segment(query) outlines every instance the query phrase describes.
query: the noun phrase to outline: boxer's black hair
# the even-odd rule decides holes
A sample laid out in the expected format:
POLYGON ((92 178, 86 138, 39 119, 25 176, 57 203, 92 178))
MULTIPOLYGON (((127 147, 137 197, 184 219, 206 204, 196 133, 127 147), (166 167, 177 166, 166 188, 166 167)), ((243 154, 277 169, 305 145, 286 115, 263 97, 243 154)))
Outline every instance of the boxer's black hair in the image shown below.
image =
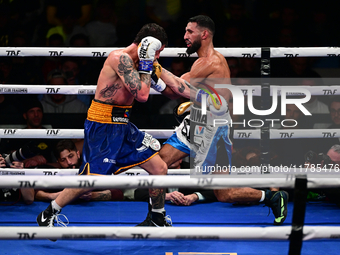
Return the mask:
POLYGON ((133 42, 134 43, 139 44, 144 37, 150 36, 154 37, 159 40, 161 41, 162 45, 163 45, 167 46, 168 42, 168 38, 164 28, 163 28, 155 23, 149 23, 145 25, 144 25, 137 34, 133 42))
POLYGON ((213 20, 209 17, 205 15, 198 15, 193 17, 188 20, 188 24, 190 22, 195 22, 200 27, 206 28, 210 30, 213 36, 215 33, 215 24, 213 20))

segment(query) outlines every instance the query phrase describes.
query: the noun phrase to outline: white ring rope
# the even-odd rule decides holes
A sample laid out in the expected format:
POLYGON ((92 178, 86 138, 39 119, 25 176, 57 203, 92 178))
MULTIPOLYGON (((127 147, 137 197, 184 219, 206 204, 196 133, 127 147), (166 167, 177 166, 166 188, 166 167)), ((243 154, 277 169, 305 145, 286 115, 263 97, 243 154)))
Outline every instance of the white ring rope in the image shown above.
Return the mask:
MULTIPOLYGON (((84 129, 0 129, 0 138, 45 138, 50 139, 73 138, 77 138, 81 139, 84 138, 84 129)), ((145 129, 141 130, 151 135, 156 138, 161 139, 166 139, 170 137, 174 132, 174 130, 170 130, 166 129, 162 130, 150 129, 145 129)))
MULTIPOLYGON (((84 129, 19 129, 9 128, 7 129, 0 129, 0 138, 35 138, 58 139, 74 138, 75 139, 84 139, 84 129)), ((270 129, 269 131, 270 135, 270 139, 287 139, 310 138, 340 138, 340 129, 270 129)), ((241 129, 239 130, 234 130, 233 139, 261 139, 261 129, 241 129)), ((154 129, 143 129, 141 130, 149 134, 158 139, 166 139, 170 137, 174 132, 174 130, 166 129, 162 129, 158 130, 154 129)), ((244 126, 248 122, 244 119, 244 126)), ((237 123, 241 123, 239 120, 237 123)))
MULTIPOLYGON (((0 168, 0 175, 78 175, 79 171, 79 169, 33 169, 26 168, 22 169, 4 168, 0 168)), ((148 172, 143 169, 137 168, 132 168, 120 174, 121 175, 131 176, 138 175, 149 175, 148 172)), ((169 169, 168 171, 168 175, 189 175, 190 173, 190 169, 169 169)))
MULTIPOLYGON (((51 228, 33 227, 20 226, 16 227, 0 227, 0 239, 13 239, 26 240, 49 239, 61 240, 62 239, 102 239, 100 240, 125 239, 141 240, 152 239, 192 239, 196 240, 200 239, 209 240, 288 240, 290 236, 292 227, 290 226, 264 227, 188 227, 166 228, 124 227, 69 227, 65 228, 59 227, 51 228)), ((303 241, 315 239, 339 239, 340 235, 340 227, 334 226, 303 226, 303 241)))
MULTIPOLYGON (((0 84, 0 93, 5 94, 62 94, 85 95, 95 95, 96 85, 53 85, 55 86, 47 85, 38 85, 16 84, 0 84)), ((299 86, 302 88, 309 90, 311 93, 311 95, 319 96, 340 95, 340 85, 333 85, 331 86, 299 86)), ((261 96, 261 85, 252 85, 250 86, 236 86, 240 88, 244 95, 249 95, 251 92, 253 96, 261 96)), ((271 85, 270 90, 271 88, 270 95, 271 95, 274 88, 278 90, 278 96, 280 96, 280 88, 281 86, 271 85)), ((160 93, 151 88, 149 93, 152 95, 161 95, 160 93)), ((296 89, 296 86, 283 86, 286 89, 292 88, 296 89)), ((295 93, 295 95, 303 95, 303 93, 295 93)), ((292 92, 287 95, 294 95, 294 92, 292 92)))
MULTIPOLYGON (((54 86, 48 85, 34 85, 14 84, 8 85, 0 84, 0 92, 3 94, 63 94, 95 95, 96 85, 52 85, 54 86)), ((160 93, 151 88, 150 93, 151 95, 155 94, 156 95, 160 93)))
MULTIPOLYGON (((75 57, 107 57, 111 51, 123 48, 104 48, 86 47, 82 48, 78 47, 0 47, 0 56, 17 57, 60 57, 64 56, 75 57)), ((270 57, 273 58, 302 57, 336 57, 340 55, 340 48, 336 47, 296 47, 292 48, 278 47, 270 47, 270 57)), ((215 49, 226 57, 261 58, 261 48, 228 48, 216 47, 215 49)), ((169 48, 164 49, 161 53, 161 57, 187 57, 186 48, 169 48)), ((198 54, 193 54, 189 57, 196 57, 198 54)))
MULTIPOLYGON (((282 174, 289 175, 302 174, 317 175, 315 176, 326 175, 333 175, 338 174, 340 178, 340 167, 337 165, 335 165, 331 168, 324 168, 313 166, 307 168, 303 165, 295 165, 291 164, 290 166, 268 166, 270 167, 262 166, 244 166, 240 168, 237 168, 233 166, 229 167, 223 167, 218 166, 215 168, 209 167, 210 170, 215 173, 220 173, 224 174, 228 173, 234 177, 234 175, 262 175, 265 171, 265 175, 272 174, 276 176, 282 177, 282 174)), ((61 169, 57 168, 53 169, 50 168, 46 169, 40 168, 36 169, 28 168, 21 169, 9 168, 0 168, 0 175, 60 175, 78 175, 80 169, 61 169)), ((202 172, 195 172, 195 169, 168 169, 167 175, 193 175, 193 177, 197 177, 202 172)), ((139 167, 134 167, 118 175, 121 176, 149 176, 149 173, 143 169, 139 167)))
MULTIPOLYGON (((144 188, 161 188, 165 187, 172 188, 192 188, 221 189, 227 187, 271 187, 294 188, 296 176, 292 174, 290 175, 276 174, 274 178, 271 174, 255 175, 252 177, 245 177, 220 175, 215 174, 208 177, 202 177, 196 178, 191 176, 177 175, 173 175, 161 176, 157 175, 147 176, 111 176, 62 176, 58 175, 52 176, 2 176, 0 179, 0 188, 48 188, 52 189, 75 188, 90 188, 99 189, 116 188, 121 189, 144 188)), ((340 182, 339 175, 327 175, 327 179, 320 174, 312 175, 320 177, 312 177, 307 179, 308 188, 319 188, 340 187, 340 182)))
MULTIPOLYGON (((0 47, 0 56, 17 57, 81 57, 107 57, 111 51, 123 48, 105 48, 83 47, 0 47)), ((261 48, 214 48, 226 57, 238 57, 257 58, 261 58, 261 48)), ((186 52, 186 48, 165 48, 161 53, 160 57, 189 57, 189 56, 186 52)), ((197 57, 196 53, 189 55, 192 57, 197 57)))

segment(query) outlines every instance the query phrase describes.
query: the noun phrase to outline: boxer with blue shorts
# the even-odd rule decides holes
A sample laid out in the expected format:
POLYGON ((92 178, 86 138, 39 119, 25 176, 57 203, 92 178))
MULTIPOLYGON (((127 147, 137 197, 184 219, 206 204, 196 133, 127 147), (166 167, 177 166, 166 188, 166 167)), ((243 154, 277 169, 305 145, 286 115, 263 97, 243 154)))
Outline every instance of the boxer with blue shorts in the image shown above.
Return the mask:
MULTIPOLYGON (((139 166, 152 175, 167 175, 167 166, 157 153, 160 148, 159 142, 150 135, 142 132, 129 121, 130 110, 135 100, 142 103, 148 100, 150 92, 150 88, 165 89, 165 85, 160 78, 162 70, 157 60, 168 42, 165 30, 154 22, 144 25, 137 34, 133 41, 129 46, 111 51, 104 63, 98 78, 94 99, 88 111, 88 115, 84 125, 83 163, 78 172, 83 175, 105 175, 118 174, 134 166, 139 166)), ((40 226, 53 227, 62 209, 72 201, 95 187, 91 186, 86 188, 64 189, 50 205, 38 215, 37 222, 40 226)), ((165 207, 165 188, 150 188, 149 193, 152 204, 145 220, 138 226, 171 226, 171 219, 166 214, 165 207)))
POLYGON ((129 122, 129 117, 132 106, 119 106, 106 104, 93 100, 88 112, 88 116, 84 125, 84 138, 83 161, 79 174, 96 175, 102 175, 119 174, 130 168, 144 163, 157 154, 160 147, 159 142, 150 135, 139 130, 133 123, 129 122))

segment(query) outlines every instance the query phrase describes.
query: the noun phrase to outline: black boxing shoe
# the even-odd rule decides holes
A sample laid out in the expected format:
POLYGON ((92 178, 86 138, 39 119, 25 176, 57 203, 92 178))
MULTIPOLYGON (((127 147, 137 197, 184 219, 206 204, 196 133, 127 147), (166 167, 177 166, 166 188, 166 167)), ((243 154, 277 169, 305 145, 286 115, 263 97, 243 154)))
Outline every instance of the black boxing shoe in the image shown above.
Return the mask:
POLYGON ((150 226, 151 222, 151 214, 152 206, 149 202, 148 205, 148 213, 146 219, 142 222, 135 226, 150 226))
POLYGON ((135 226, 139 227, 150 226, 151 224, 151 212, 149 211, 145 220, 137 225, 135 226))
MULTIPOLYGON (((44 227, 54 227, 55 220, 57 224, 61 226, 66 227, 68 223, 68 220, 65 215, 61 214, 60 215, 61 210, 57 210, 53 209, 51 203, 45 210, 40 213, 36 219, 37 222, 39 226, 44 227), (67 223, 66 224, 60 220, 59 216, 64 216, 67 221, 67 223)), ((54 239, 48 239, 54 242, 57 241, 54 239)))
POLYGON ((267 190, 269 191, 266 191, 265 205, 271 208, 274 215, 275 216, 274 225, 281 225, 285 220, 287 216, 288 195, 289 194, 285 191, 280 191, 274 192, 267 190))
POLYGON ((155 212, 151 212, 151 226, 160 227, 172 227, 172 221, 170 216, 165 214, 167 213, 165 211, 161 213, 155 212))

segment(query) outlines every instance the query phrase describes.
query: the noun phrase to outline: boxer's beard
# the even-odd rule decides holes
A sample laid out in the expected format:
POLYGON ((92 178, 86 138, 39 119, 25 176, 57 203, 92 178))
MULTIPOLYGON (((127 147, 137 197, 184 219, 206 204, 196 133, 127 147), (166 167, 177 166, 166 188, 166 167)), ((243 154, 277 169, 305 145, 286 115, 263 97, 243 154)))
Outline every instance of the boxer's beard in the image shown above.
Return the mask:
POLYGON ((201 42, 197 40, 198 41, 194 41, 191 46, 192 47, 188 47, 186 51, 186 53, 190 55, 191 54, 195 53, 196 52, 200 49, 201 45, 201 42))

